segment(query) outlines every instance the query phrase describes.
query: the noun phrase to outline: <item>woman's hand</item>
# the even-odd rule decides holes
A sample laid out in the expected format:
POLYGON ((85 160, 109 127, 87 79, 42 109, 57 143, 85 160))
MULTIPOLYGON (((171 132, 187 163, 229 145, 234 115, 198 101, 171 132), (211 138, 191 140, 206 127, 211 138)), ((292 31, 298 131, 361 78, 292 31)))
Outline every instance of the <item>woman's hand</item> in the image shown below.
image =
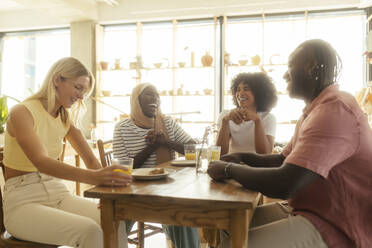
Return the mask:
POLYGON ((215 180, 220 181, 228 178, 225 173, 225 168, 227 165, 227 163, 222 161, 211 161, 209 164, 207 171, 207 172, 211 178, 212 178, 215 180))
POLYGON ((230 111, 229 114, 224 117, 224 121, 232 120, 232 121, 238 125, 242 123, 244 121, 248 121, 252 120, 253 121, 257 121, 259 118, 257 112, 251 109, 243 108, 237 108, 230 111))
POLYGON ((118 171, 113 171, 116 169, 124 170, 128 170, 127 167, 122 166, 118 165, 115 165, 107 167, 98 170, 94 170, 92 175, 90 179, 90 183, 94 185, 115 186, 125 186, 131 182, 132 181, 132 177, 131 176, 118 171))
POLYGON ((168 142, 163 132, 155 132, 154 130, 150 130, 145 137, 146 142, 150 145, 153 145, 157 147, 163 145, 167 145, 168 142))
POLYGON ((248 121, 253 120, 251 121, 256 121, 260 118, 256 111, 249 109, 245 108, 241 108, 240 110, 239 108, 239 111, 243 117, 244 122, 245 121, 248 121))
POLYGON ((240 109, 237 108, 232 110, 222 119, 225 121, 231 120, 235 123, 239 125, 240 124, 244 121, 243 115, 240 110, 240 109))

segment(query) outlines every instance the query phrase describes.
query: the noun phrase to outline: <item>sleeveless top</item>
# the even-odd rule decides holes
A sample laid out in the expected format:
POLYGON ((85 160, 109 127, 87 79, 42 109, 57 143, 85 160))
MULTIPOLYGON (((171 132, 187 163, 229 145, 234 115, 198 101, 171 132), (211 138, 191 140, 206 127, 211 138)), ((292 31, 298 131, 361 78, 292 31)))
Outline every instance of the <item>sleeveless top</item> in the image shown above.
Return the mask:
MULTIPOLYGON (((68 119, 67 124, 63 123, 59 115, 55 118, 50 115, 44 108, 39 99, 28 100, 19 104, 26 107, 33 117, 34 123, 34 132, 38 135, 41 142, 45 147, 50 158, 58 159, 62 151, 62 145, 63 139, 66 135, 70 127, 70 123, 68 119)), ((4 165, 10 168, 17 170, 31 172, 39 171, 28 158, 18 143, 15 137, 12 137, 6 130, 5 134, 4 153, 4 165)))

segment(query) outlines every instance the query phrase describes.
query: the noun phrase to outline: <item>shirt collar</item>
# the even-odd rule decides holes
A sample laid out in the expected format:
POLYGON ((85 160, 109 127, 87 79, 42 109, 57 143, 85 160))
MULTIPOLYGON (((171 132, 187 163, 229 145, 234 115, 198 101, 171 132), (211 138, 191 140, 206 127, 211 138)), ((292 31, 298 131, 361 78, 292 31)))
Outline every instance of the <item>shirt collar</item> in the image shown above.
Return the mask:
POLYGON ((339 85, 337 84, 333 84, 331 85, 330 85, 321 91, 321 93, 308 105, 303 109, 303 114, 306 116, 318 105, 327 97, 330 93, 335 92, 339 90, 339 85))

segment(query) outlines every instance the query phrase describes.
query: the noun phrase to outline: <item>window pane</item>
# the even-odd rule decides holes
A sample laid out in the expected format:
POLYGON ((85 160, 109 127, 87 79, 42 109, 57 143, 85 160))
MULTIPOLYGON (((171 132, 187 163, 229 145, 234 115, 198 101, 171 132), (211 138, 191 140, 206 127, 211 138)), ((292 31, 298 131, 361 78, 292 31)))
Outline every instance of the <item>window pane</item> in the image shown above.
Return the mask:
POLYGON ((259 18, 247 20, 228 20, 226 36, 226 51, 231 57, 231 65, 225 68, 224 109, 234 109, 230 88, 231 81, 238 73, 246 72, 264 71, 272 78, 278 92, 278 105, 271 111, 277 117, 277 134, 276 141, 287 142, 294 132, 295 121, 301 116, 304 105, 303 101, 292 99, 286 93, 287 84, 282 77, 287 69, 287 62, 289 54, 303 41, 316 38, 328 41, 336 50, 339 54, 343 63, 343 69, 339 81, 340 89, 353 94, 361 90, 365 83, 364 61, 362 55, 364 50, 365 30, 365 15, 361 12, 333 13, 312 14, 307 17, 305 15, 271 16, 265 17, 264 21, 259 18), (252 54, 258 54, 261 58, 259 66, 253 64, 252 54), (242 60, 248 61, 246 65, 242 64, 242 60))
MULTIPOLYGON (((70 35, 69 30, 58 30, 56 31, 34 32, 29 32, 17 34, 6 34, 4 38, 2 71, 1 86, 1 93, 15 98, 21 101, 39 89, 42 84, 47 72, 52 64, 62 57, 70 56, 70 35)), ((8 104, 10 108, 17 102, 9 98, 8 104)))

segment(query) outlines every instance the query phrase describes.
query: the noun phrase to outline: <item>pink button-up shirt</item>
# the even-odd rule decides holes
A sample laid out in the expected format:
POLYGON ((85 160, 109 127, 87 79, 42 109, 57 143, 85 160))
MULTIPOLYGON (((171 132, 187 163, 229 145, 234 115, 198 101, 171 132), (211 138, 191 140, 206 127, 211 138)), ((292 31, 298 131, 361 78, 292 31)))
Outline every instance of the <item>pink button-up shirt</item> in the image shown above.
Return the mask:
POLYGON ((304 216, 316 227, 329 247, 353 247, 368 248, 372 247, 372 131, 365 116, 352 95, 338 90, 338 85, 331 85, 322 91, 320 95, 309 105, 304 109, 304 113, 297 124, 293 138, 283 151, 285 162, 305 168, 324 177, 310 185, 296 196, 290 200, 290 204, 294 209, 294 213, 304 216))

